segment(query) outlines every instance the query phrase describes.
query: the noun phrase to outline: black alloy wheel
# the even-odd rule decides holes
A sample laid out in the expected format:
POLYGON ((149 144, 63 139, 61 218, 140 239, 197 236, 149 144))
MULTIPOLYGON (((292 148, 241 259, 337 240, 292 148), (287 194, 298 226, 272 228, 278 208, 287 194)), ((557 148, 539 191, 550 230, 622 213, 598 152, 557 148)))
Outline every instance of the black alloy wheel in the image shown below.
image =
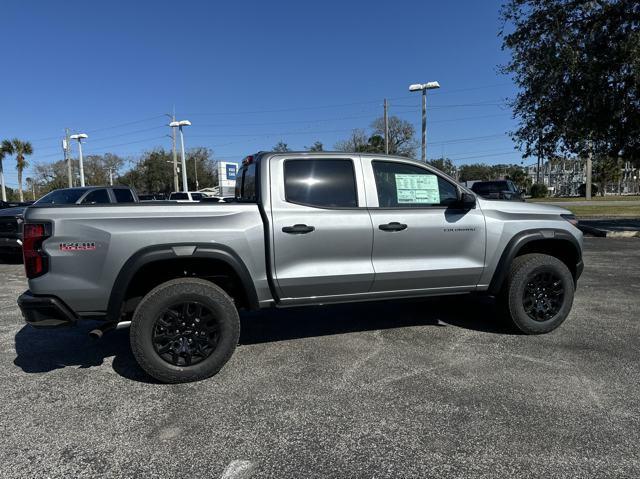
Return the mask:
POLYGON ((209 357, 217 347, 220 334, 220 325, 212 311, 200 302, 184 302, 173 304, 165 309, 156 320, 154 324, 152 341, 155 351, 162 359, 170 364, 183 367, 197 364, 209 357))
POLYGON ((555 317, 560 311, 563 305, 565 293, 562 278, 552 271, 543 271, 535 274, 527 283, 523 292, 523 306, 526 313, 531 319, 542 322, 547 321, 555 317))

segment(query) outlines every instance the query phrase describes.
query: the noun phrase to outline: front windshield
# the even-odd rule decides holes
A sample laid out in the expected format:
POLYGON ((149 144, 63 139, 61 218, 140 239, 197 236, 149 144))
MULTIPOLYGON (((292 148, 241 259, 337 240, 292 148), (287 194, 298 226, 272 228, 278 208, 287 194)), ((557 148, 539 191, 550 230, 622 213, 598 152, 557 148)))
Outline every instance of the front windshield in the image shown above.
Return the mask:
POLYGON ((41 205, 42 204, 75 204, 82 196, 87 190, 78 188, 72 188, 70 189, 66 189, 54 190, 38 200, 35 204, 41 205))

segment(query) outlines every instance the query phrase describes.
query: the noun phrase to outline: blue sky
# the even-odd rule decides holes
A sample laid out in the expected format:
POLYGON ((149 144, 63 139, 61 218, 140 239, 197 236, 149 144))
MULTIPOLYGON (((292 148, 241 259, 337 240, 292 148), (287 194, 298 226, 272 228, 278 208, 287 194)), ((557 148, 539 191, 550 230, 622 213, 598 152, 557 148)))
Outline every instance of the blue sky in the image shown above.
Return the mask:
MULTIPOLYGON (((30 162, 47 162, 61 159, 60 139, 66 127, 89 134, 84 154, 111 152, 132 157, 155 146, 171 147, 165 114, 175 106, 178 119, 191 119, 193 126, 185 130, 186 146, 211 146, 215 158, 236 161, 253 151, 269 149, 281 139, 297 150, 319 139, 328 149, 355 127, 367 128, 382 112, 382 98, 389 98, 390 112, 412 122, 420 134, 419 94, 408 93, 409 83, 437 80, 443 86, 428 97, 428 157, 447 155, 460 164, 467 162, 501 163, 522 161, 507 133, 516 125, 503 101, 515 93, 514 85, 496 70, 508 57, 500 50, 498 0, 356 2, 327 0, 320 2, 286 1, 191 2, 139 1, 78 2, 12 1, 3 2, 2 41, 3 70, 0 76, 0 138, 18 137, 32 141, 35 151, 30 162)), ((7 159, 4 166, 9 186, 17 184, 13 159, 7 159)))

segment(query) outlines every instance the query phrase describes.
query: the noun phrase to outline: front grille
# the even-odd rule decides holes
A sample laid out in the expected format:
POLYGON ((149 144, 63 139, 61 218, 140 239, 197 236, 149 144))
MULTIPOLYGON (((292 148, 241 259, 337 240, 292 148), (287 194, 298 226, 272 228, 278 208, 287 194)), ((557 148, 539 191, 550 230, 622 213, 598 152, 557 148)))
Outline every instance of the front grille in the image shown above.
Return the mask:
POLYGON ((18 235, 19 229, 18 221, 14 218, 0 218, 0 235, 5 236, 11 236, 13 237, 18 235))

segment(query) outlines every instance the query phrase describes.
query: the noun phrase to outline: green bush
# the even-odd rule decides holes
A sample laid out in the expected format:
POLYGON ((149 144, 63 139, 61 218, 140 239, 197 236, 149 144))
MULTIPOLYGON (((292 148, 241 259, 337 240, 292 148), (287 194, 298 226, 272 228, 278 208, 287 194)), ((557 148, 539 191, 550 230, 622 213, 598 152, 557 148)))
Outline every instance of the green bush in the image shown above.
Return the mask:
POLYGON ((546 185, 538 183, 532 185, 531 190, 531 196, 534 198, 543 198, 547 196, 548 194, 548 189, 546 185))
MULTIPOLYGON (((582 197, 586 197, 586 184, 582 183, 578 188, 578 195, 582 197)), ((592 195, 594 196, 598 194, 599 190, 598 185, 592 183, 592 195)))

